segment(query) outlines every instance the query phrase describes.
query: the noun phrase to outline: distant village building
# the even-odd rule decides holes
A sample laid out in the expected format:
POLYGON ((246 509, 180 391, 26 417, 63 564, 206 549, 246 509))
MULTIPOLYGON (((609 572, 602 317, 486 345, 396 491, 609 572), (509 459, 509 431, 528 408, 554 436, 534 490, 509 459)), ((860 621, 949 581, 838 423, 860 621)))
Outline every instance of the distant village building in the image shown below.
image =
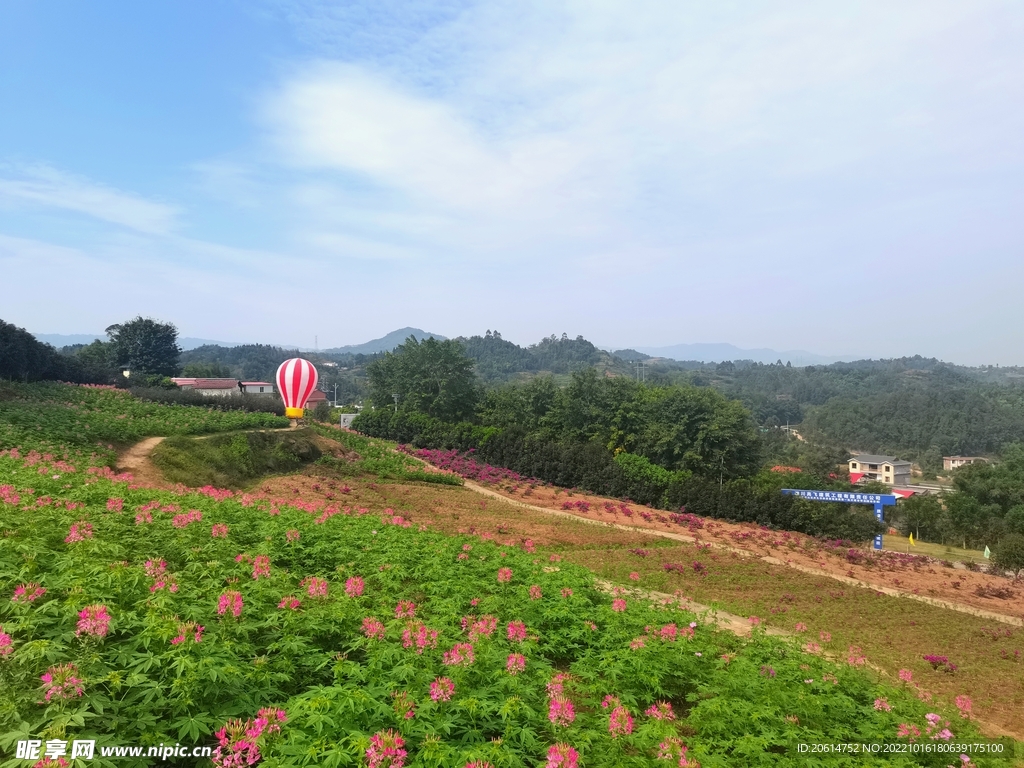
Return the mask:
POLYGON ((899 460, 895 457, 865 454, 856 455, 849 460, 849 469, 851 482, 855 483, 862 479, 881 482, 890 485, 904 487, 910 484, 911 470, 911 462, 899 460))
POLYGON ((321 403, 326 403, 328 399, 325 393, 320 390, 314 390, 310 395, 306 403, 305 408, 311 410, 321 403))
POLYGON ((943 457, 943 469, 947 471, 953 470, 962 466, 980 462, 984 463, 988 461, 982 457, 958 456, 943 457))
POLYGON ((233 378, 172 378, 172 381, 182 389, 194 391, 204 395, 226 396, 237 390, 239 386, 238 380, 233 378))
POLYGON ((274 394, 274 388, 271 383, 259 381, 251 381, 249 382, 239 382, 239 388, 243 393, 252 394, 274 394))
POLYGON ((350 428, 353 420, 360 414, 349 413, 345 413, 340 415, 340 426, 343 428, 350 428))

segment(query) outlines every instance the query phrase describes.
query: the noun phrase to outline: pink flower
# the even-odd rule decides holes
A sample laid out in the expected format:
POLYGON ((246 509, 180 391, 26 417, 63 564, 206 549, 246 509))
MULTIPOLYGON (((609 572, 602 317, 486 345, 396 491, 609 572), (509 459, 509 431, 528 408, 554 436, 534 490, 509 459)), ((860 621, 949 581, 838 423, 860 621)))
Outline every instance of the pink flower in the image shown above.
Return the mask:
POLYGON ((900 669, 898 675, 899 679, 903 682, 908 683, 912 682, 912 671, 905 669, 900 669))
POLYGON ((518 642, 525 641, 527 636, 526 625, 521 621, 510 621, 507 626, 507 637, 509 641, 518 642))
POLYGON ((490 637, 496 629, 497 623, 497 617, 490 615, 485 615, 473 620, 469 617, 463 618, 463 629, 468 629, 469 640, 474 641, 482 637, 490 637))
POLYGON ((353 598, 361 596, 363 594, 365 585, 364 580, 358 576, 349 578, 346 582, 345 587, 346 595, 353 598))
POLYGON ((70 525, 69 533, 65 539, 65 543, 73 543, 80 542, 93 537, 94 533, 92 525, 88 521, 81 520, 70 525))
POLYGON ((525 670, 526 662, 526 657, 519 653, 513 653, 508 655, 506 667, 509 674, 513 675, 513 676, 525 670))
POLYGON ((396 618, 415 618, 416 606, 414 602, 406 600, 398 601, 395 611, 396 618))
POLYGON ((617 598, 612 601, 612 610, 616 612, 622 612, 626 611, 627 605, 626 600, 621 598, 617 598))
POLYGON ((415 644, 417 650, 417 654, 422 654, 426 648, 436 648, 437 644, 438 632, 425 626, 422 622, 414 621, 408 623, 402 635, 403 641, 403 647, 410 648, 415 644))
POLYGON ((819 633, 819 638, 822 643, 827 643, 831 642, 832 638, 831 633, 823 631, 819 633))
POLYGON ((538 600, 542 598, 542 593, 541 589, 539 585, 532 585, 529 589, 530 600, 538 600))
POLYGON ((79 620, 77 626, 76 636, 84 635, 104 638, 108 632, 111 617, 107 612, 107 607, 99 603, 85 607, 79 614, 79 620))
POLYGON ((279 602, 278 607, 280 609, 286 609, 294 611, 299 608, 301 604, 301 600, 292 596, 286 596, 279 602))
POLYGON ((632 733, 634 725, 634 720, 628 709, 622 706, 618 706, 612 712, 609 721, 608 729, 613 739, 620 735, 628 735, 632 733))
POLYGON ((50 667, 40 678, 44 685, 45 702, 49 702, 53 699, 67 699, 83 696, 82 680, 77 677, 77 667, 71 662, 50 667))
POLYGON ((756 626, 760 625, 762 621, 761 618, 755 615, 749 617, 749 622, 752 626, 756 626))
POLYGON ((13 652, 13 644, 12 637, 8 634, 4 633, 1 625, 0 627, 0 659, 6 658, 8 656, 13 652))
POLYGON ((573 596, 573 590, 570 588, 562 588, 561 593, 561 597, 566 598, 573 596))
POLYGON ((573 704, 570 700, 559 695, 550 700, 548 718, 550 722, 557 726, 568 726, 574 721, 576 717, 573 704))
POLYGON ((216 733, 219 743, 212 756, 212 763, 219 768, 242 768, 253 764, 259 761, 261 757, 257 741, 266 723, 254 722, 250 720, 231 719, 216 733))
POLYGON ((294 542, 299 540, 301 535, 299 530, 295 529, 290 529, 286 531, 286 540, 289 542, 294 542))
POLYGON ((374 617, 370 616, 363 619, 362 624, 362 629, 365 635, 369 639, 373 639, 380 640, 384 638, 386 633, 386 629, 385 625, 374 617))
POLYGON ((798 622, 795 626, 795 631, 799 632, 803 632, 807 630, 807 625, 801 622, 798 622))
POLYGON ((857 646, 850 646, 848 650, 848 663, 852 665, 864 665, 866 662, 866 658, 863 654, 861 648, 857 646))
POLYGON ((211 533, 211 538, 226 538, 228 535, 229 529, 227 525, 223 523, 217 523, 212 526, 211 533))
POLYGON ((644 637, 639 637, 634 639, 630 642, 630 646, 631 650, 638 650, 646 647, 646 642, 644 637))
POLYGON ((914 724, 901 723, 898 727, 897 737, 909 737, 911 741, 920 736, 920 729, 914 724))
POLYGON ((270 560, 269 556, 263 555, 257 555, 254 560, 252 573, 252 577, 255 581, 262 577, 270 577, 270 560))
POLYGON ((637 572, 631 572, 629 575, 629 579, 635 581, 639 581, 640 579, 640 574, 637 572))
POLYGON ((969 718, 972 711, 972 701, 967 695, 958 695, 955 699, 955 704, 959 711, 962 718, 969 718))
POLYGON ((201 521, 203 516, 201 511, 193 509, 188 511, 189 512, 176 515, 172 518, 172 525, 176 528, 182 528, 186 527, 191 523, 201 521))
POLYGON ((189 637, 193 638, 194 643, 199 643, 202 639, 202 635, 205 629, 204 627, 193 622, 179 622, 178 629, 178 635, 170 641, 172 645, 178 645, 186 642, 189 637))
POLYGON ((821 646, 814 642, 809 642, 804 645, 805 650, 810 653, 819 653, 821 650, 821 646))
POLYGON ((314 597, 326 597, 328 593, 328 580, 313 576, 304 579, 300 582, 300 586, 305 587, 309 596, 314 597))
POLYGON ((140 525, 148 523, 152 523, 152 516, 151 512, 147 511, 140 511, 135 517, 135 524, 140 525))
POLYGON ((650 706, 645 712, 645 714, 655 719, 673 721, 675 716, 670 702, 660 701, 650 706))
POLYGON ((448 666, 468 666, 472 665, 475 659, 474 654, 474 646, 470 643, 458 643, 449 651, 443 653, 443 663, 448 666))
POLYGON ((563 695, 565 683, 571 679, 570 675, 566 673, 556 673, 550 682, 545 686, 549 697, 555 698, 563 695))
POLYGON ((450 700, 455 691, 455 687, 453 682, 450 678, 444 677, 438 677, 430 684, 430 696, 433 701, 442 701, 446 702, 450 700))
POLYGON ((107 510, 113 512, 122 512, 123 508, 123 499, 119 498, 109 498, 106 505, 107 510))
POLYGON ((16 588, 12 597, 12 602, 23 602, 30 603, 34 601, 45 594, 47 590, 36 583, 26 583, 20 585, 16 588))
POLYGON ((368 768, 403 768, 407 752, 402 748, 405 742, 399 734, 391 729, 374 734, 371 738, 371 742, 366 751, 368 768))
POLYGON ((877 711, 883 711, 890 712, 892 709, 886 698, 880 698, 875 700, 874 705, 874 709, 877 711))
POLYGON ((500 583, 506 583, 511 581, 513 574, 512 570, 508 568, 499 568, 497 576, 497 581, 500 583))
POLYGON ((578 768, 578 752, 572 747, 567 744, 559 743, 550 747, 547 754, 547 762, 544 768, 578 768))
POLYGON ((223 615, 230 610, 231 614, 236 618, 240 616, 243 605, 243 598, 240 592, 231 590, 221 594, 219 598, 217 611, 218 615, 223 615))

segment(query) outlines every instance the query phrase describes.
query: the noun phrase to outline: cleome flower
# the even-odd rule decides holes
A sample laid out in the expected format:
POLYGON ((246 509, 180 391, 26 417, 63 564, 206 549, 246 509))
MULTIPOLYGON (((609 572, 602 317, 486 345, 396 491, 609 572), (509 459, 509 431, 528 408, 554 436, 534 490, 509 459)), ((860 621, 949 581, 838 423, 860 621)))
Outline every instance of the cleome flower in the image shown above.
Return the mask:
POLYGON ((76 636, 105 637, 109 630, 109 624, 112 618, 107 612, 107 607, 99 603, 85 607, 79 614, 79 620, 77 626, 76 636))
POLYGON ((368 768, 403 768, 407 752, 403 747, 405 743, 402 737, 394 731, 390 729, 375 734, 371 737, 370 745, 366 750, 366 756, 368 768))
POLYGON ((447 666, 469 666, 473 664, 474 660, 474 648, 472 643, 457 643, 451 650, 443 653, 443 663, 447 666))
POLYGON ((40 678, 43 683, 45 701, 49 702, 54 699, 63 700, 82 696, 84 692, 82 681, 78 676, 77 667, 72 662, 58 665, 51 666, 40 678))
POLYGON ((442 701, 446 702, 450 700, 455 691, 455 687, 453 682, 450 678, 444 677, 438 677, 430 684, 430 697, 434 702, 442 701))
POLYGON ((513 653, 508 655, 506 666, 507 672, 513 676, 525 670, 526 662, 525 656, 519 653, 513 653))
POLYGON ((15 590, 12 597, 12 602, 30 603, 43 596, 47 590, 35 582, 20 584, 15 590))

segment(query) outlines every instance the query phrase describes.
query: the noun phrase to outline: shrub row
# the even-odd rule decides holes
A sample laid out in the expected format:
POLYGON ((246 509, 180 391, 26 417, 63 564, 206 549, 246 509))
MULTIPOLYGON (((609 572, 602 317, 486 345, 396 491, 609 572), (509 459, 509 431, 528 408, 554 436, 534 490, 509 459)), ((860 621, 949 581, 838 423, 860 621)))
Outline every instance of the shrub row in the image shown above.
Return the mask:
POLYGON ((696 476, 686 470, 671 472, 635 454, 623 453, 613 456, 604 446, 594 443, 570 443, 535 437, 518 428, 500 429, 464 423, 452 424, 421 414, 381 410, 361 414, 351 425, 362 433, 424 448, 440 448, 474 452, 475 458, 537 480, 665 509, 683 509, 691 513, 736 522, 750 522, 820 537, 865 541, 883 529, 864 509, 849 510, 845 505, 816 503, 780 494, 778 483, 758 483, 748 478, 724 481, 696 476))

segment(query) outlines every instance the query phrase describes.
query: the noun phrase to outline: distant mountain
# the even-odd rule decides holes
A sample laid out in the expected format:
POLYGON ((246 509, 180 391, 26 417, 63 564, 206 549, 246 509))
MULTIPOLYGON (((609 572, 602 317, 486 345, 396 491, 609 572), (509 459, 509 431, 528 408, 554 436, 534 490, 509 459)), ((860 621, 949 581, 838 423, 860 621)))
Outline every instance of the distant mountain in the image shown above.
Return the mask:
MULTIPOLYGON (((89 344, 96 340, 107 341, 106 334, 33 334, 38 341, 50 344, 57 348, 80 344, 89 344)), ((240 346, 242 342, 228 342, 186 337, 182 337, 177 340, 183 351, 191 350, 206 345, 216 345, 224 347, 231 347, 240 346)))
POLYGON ((381 338, 372 340, 361 344, 344 346, 321 350, 321 352, 328 354, 374 354, 387 351, 392 351, 407 340, 408 336, 413 336, 419 341, 429 338, 434 338, 441 341, 448 340, 445 336, 416 328, 406 327, 389 333, 381 338))
POLYGON ((820 365, 854 360, 854 356, 826 356, 802 350, 779 351, 771 349, 743 349, 727 343, 696 343, 694 344, 680 344, 664 347, 637 346, 632 349, 654 357, 661 357, 681 361, 722 362, 732 360, 750 360, 761 363, 790 362, 795 366, 820 365))

